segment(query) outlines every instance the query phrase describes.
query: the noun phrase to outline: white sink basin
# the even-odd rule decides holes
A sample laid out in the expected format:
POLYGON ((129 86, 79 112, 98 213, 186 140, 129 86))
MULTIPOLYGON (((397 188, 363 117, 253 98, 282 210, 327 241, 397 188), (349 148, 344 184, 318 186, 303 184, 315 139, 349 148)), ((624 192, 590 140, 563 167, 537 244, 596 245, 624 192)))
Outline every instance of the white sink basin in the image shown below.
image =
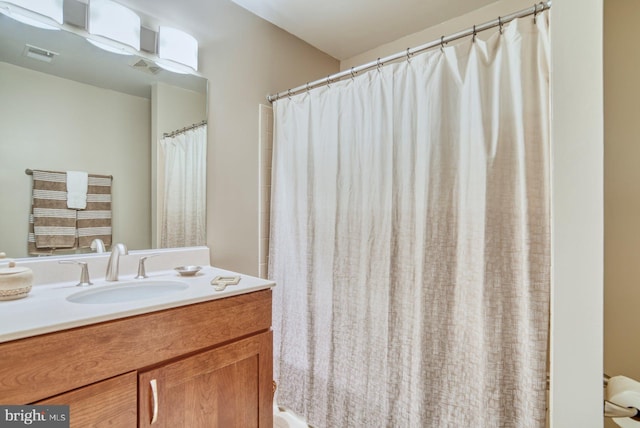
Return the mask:
POLYGON ((136 281, 124 282, 98 288, 80 291, 71 295, 66 298, 69 302, 87 304, 100 304, 119 303, 152 298, 179 292, 185 290, 189 287, 186 283, 168 280, 163 281, 159 280, 146 280, 144 281, 136 281))

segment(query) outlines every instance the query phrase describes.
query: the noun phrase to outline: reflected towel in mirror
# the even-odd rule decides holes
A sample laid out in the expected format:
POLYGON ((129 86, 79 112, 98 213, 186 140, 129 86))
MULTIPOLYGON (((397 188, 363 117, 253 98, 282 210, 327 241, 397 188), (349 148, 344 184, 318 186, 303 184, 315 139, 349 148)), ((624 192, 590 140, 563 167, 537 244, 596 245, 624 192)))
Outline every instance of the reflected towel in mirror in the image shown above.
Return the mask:
POLYGON ((29 227, 30 231, 28 240, 29 252, 33 254, 43 249, 47 250, 58 248, 71 248, 75 247, 76 229, 76 211, 67 208, 66 185, 66 174, 62 172, 57 172, 34 170, 33 175, 32 198, 32 208, 29 227))
POLYGON ((107 247, 112 243, 111 176, 88 174, 86 205, 84 210, 67 209, 67 178, 65 172, 33 170, 33 179, 32 208, 29 218, 28 251, 30 255, 38 255, 51 254, 53 250, 60 249, 89 248, 93 240, 97 238, 101 239, 107 247))
POLYGON ((66 178, 67 202, 67 207, 71 209, 85 209, 87 204, 88 174, 87 172, 77 171, 66 171, 66 178))
POLYGON ((106 246, 110 246, 112 242, 112 229, 111 190, 112 180, 110 176, 89 174, 88 179, 87 201, 85 210, 77 211, 77 222, 78 246, 82 248, 86 247, 90 247, 92 241, 98 238, 102 240, 106 246))

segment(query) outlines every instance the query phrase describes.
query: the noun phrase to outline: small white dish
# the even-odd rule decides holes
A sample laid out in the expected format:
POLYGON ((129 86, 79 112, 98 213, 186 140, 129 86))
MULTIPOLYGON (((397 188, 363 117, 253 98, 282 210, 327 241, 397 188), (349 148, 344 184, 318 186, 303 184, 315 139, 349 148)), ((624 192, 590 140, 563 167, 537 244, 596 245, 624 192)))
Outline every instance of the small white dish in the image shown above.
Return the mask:
POLYGON ((193 276, 197 274, 202 268, 201 266, 189 265, 185 266, 181 266, 174 268, 181 276, 193 276))

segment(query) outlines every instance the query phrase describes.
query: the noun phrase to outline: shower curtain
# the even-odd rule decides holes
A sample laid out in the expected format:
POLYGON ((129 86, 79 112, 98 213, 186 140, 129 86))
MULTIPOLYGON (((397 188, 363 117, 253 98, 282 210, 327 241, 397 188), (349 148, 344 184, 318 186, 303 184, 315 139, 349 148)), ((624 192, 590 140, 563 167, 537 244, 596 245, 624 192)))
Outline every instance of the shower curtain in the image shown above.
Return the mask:
POLYGON ((161 184, 163 189, 164 201, 162 205, 160 247, 165 248, 205 245, 206 237, 206 164, 207 126, 204 125, 178 134, 172 137, 165 137, 160 142, 161 155, 164 159, 164 176, 161 184))
POLYGON ((511 22, 485 40, 468 40, 302 94, 278 100, 273 107, 275 116, 269 273, 277 285, 274 290, 275 378, 278 383, 277 403, 301 415, 314 427, 544 427, 550 272, 549 187, 549 92, 548 13, 511 22))

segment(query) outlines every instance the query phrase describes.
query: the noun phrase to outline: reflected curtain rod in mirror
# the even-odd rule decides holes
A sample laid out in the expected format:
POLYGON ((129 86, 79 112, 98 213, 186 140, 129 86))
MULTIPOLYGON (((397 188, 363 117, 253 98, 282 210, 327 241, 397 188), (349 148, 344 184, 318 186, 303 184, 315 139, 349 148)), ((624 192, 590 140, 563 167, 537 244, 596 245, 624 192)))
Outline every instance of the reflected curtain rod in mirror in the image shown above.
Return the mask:
POLYGON ((190 130, 203 126, 207 124, 207 120, 203 120, 203 121, 191 125, 168 133, 164 133, 163 136, 165 138, 170 138, 190 130))

